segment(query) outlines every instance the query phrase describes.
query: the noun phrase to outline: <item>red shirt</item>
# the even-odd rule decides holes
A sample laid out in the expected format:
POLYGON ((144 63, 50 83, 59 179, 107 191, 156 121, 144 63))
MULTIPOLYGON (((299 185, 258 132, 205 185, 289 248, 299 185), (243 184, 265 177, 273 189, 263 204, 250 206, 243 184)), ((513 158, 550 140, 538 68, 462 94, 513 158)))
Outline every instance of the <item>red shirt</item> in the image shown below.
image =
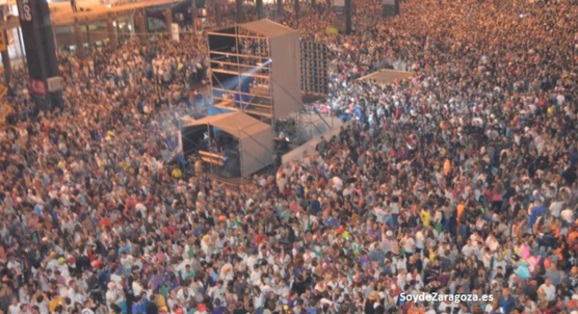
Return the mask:
POLYGON ((255 236, 255 240, 254 240, 257 245, 260 245, 262 242, 267 240, 268 239, 267 235, 263 233, 260 233, 255 236))
POLYGON ((105 228, 106 227, 110 228, 112 225, 112 221, 108 218, 105 217, 100 219, 99 226, 101 230, 105 228))

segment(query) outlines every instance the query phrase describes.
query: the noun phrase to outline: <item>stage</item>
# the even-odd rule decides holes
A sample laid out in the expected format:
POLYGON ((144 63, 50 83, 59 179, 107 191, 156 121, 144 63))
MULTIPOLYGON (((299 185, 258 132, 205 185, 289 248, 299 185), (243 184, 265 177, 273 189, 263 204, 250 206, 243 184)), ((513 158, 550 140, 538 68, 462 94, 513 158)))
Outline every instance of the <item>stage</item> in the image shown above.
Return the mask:
POLYGON ((371 80, 375 81, 379 83, 387 84, 391 84, 399 80, 404 80, 412 77, 416 74, 412 72, 401 71, 395 70, 384 69, 359 78, 359 80, 371 80))

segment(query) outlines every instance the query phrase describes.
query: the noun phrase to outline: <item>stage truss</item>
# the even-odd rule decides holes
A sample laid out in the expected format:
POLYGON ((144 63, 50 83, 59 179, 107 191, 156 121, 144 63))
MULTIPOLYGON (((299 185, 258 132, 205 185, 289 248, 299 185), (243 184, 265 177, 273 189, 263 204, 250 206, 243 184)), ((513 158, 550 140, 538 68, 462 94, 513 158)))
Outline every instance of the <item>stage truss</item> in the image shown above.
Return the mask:
POLYGON ((299 32, 269 20, 261 20, 248 23, 240 24, 208 33, 211 81, 210 79, 212 97, 215 107, 231 111, 241 111, 267 122, 273 125, 275 120, 282 119, 302 108, 302 101, 299 96, 301 92, 299 58, 299 32))

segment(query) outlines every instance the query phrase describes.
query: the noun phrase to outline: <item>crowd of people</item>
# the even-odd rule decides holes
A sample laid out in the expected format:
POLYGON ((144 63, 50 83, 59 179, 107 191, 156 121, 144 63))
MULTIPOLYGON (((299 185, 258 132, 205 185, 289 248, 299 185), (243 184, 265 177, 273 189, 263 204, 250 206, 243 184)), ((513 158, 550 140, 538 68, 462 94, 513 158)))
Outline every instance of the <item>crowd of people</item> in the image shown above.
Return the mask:
POLYGON ((332 50, 330 95, 324 105, 355 120, 333 138, 323 138, 315 151, 280 167, 273 176, 261 175, 234 192, 202 175, 187 177, 170 161, 178 144, 179 116, 196 114, 194 87, 206 77, 205 42, 194 35, 184 35, 179 42, 163 39, 144 43, 133 39, 118 49, 95 49, 83 57, 61 53, 60 70, 65 79, 64 107, 39 112, 31 102, 24 72, 12 73, 10 103, 17 112, 28 112, 0 131, 0 310, 5 313, 405 313, 575 313, 578 309, 578 170, 578 11, 572 1, 409 0, 402 2, 402 15, 388 20, 381 18, 381 2, 357 0, 353 35, 330 35, 325 31, 335 14, 318 3, 313 9, 303 4, 298 23, 287 6, 282 23, 299 28, 303 36, 327 43, 332 50), (356 79, 384 66, 414 71, 414 78, 390 85, 356 79), (442 300, 406 298, 422 294, 453 297, 442 300))

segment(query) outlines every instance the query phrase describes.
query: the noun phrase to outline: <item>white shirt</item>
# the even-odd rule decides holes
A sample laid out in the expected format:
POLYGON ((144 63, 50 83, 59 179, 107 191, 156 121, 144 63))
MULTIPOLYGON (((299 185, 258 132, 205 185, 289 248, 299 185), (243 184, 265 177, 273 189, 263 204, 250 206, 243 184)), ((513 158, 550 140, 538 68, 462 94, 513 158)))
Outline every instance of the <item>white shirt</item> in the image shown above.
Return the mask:
POLYGON ((398 271, 402 269, 407 269, 406 263, 407 261, 405 257, 400 259, 394 258, 394 262, 397 270, 398 271))
POLYGON ((401 240, 404 251, 408 253, 413 253, 415 250, 415 241, 410 237, 405 237, 405 238, 401 240))
POLYGON ((134 295, 140 295, 142 293, 143 289, 142 285, 139 283, 135 281, 132 284, 132 289, 134 293, 134 295))
POLYGON ((188 302, 190 299, 194 297, 194 291, 190 288, 186 287, 182 287, 182 288, 178 290, 176 296, 177 300, 184 303, 184 302, 188 302))
POLYGON ((261 273, 260 269, 255 269, 257 270, 252 271, 250 276, 250 280, 254 285, 258 285, 261 281, 262 271, 261 273))
POLYGON ((406 278, 407 278, 406 276, 402 274, 398 274, 397 279, 397 285, 400 287, 404 287, 406 284, 406 278))
POLYGON ((424 249, 425 237, 422 231, 417 231, 415 238, 416 238, 415 245, 418 249, 424 249))
POLYGON ((474 252, 474 248, 471 247, 471 245, 467 244, 462 247, 462 254, 467 257, 470 257, 474 252))
POLYGON ((106 301, 107 301, 109 308, 112 304, 116 304, 119 300, 121 300, 121 293, 120 289, 116 288, 114 289, 109 289, 106 293, 106 301))
POLYGON ((559 202, 554 202, 550 205, 549 210, 551 215, 555 217, 560 217, 560 214, 562 210, 564 204, 565 203, 557 201, 559 202))
POLYGON ((11 314, 19 314, 20 312, 20 304, 15 304, 17 305, 10 305, 8 309, 8 313, 11 314))
POLYGON ((556 296, 556 289, 554 285, 551 285, 547 286, 546 284, 542 284, 539 288, 539 290, 542 290, 545 294, 546 298, 548 301, 552 301, 555 300, 556 296))
POLYGON ((574 211, 568 208, 563 210, 562 210, 561 214, 562 220, 563 218, 566 222, 571 223, 574 221, 574 211))
POLYGON ((453 312, 453 309, 458 307, 458 305, 452 302, 447 303, 443 302, 439 304, 438 308, 439 312, 443 313, 446 312, 453 312))
POLYGON ((231 281, 233 280, 234 276, 233 267, 230 263, 226 263, 221 269, 219 278, 226 282, 231 281))
POLYGON ((343 182, 340 178, 335 176, 335 177, 332 178, 333 186, 333 188, 337 191, 341 191, 343 187, 343 182))
POLYGON ((253 302, 254 300, 253 305, 256 310, 257 309, 263 307, 264 305, 263 295, 261 294, 258 296, 254 297, 253 302))

